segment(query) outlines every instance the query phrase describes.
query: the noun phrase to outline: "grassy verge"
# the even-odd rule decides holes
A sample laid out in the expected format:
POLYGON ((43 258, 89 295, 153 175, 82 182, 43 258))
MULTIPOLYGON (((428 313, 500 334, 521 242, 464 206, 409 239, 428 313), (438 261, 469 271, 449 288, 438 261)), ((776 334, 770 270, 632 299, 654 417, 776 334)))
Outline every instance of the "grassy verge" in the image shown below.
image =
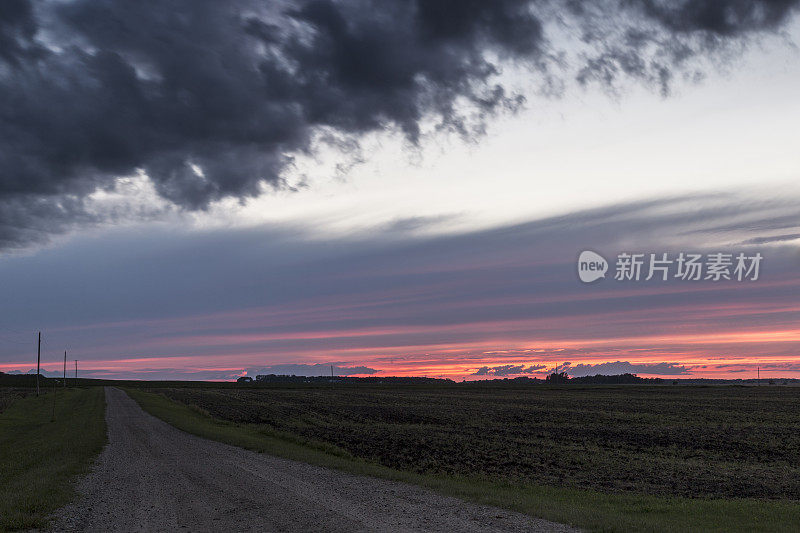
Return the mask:
POLYGON ((366 475, 407 482, 427 487, 444 494, 525 513, 531 515, 598 531, 796 531, 800 520, 800 503, 788 501, 741 499, 730 500, 710 499, 666 498, 632 494, 611 494, 575 489, 534 485, 509 485, 486 479, 424 475, 396 470, 356 458, 333 446, 308 441, 255 424, 238 424, 213 418, 200 410, 173 401, 161 395, 128 388, 128 393, 148 412, 182 430, 199 436, 256 451, 361 475, 366 475))
POLYGON ((72 482, 75 477, 85 472, 96 454, 100 452, 106 442, 105 405, 103 388, 95 387, 90 389, 69 389, 56 391, 55 414, 53 419, 53 391, 39 397, 31 396, 14 401, 0 416, 0 531, 46 527, 48 515, 71 500, 75 494, 72 482))

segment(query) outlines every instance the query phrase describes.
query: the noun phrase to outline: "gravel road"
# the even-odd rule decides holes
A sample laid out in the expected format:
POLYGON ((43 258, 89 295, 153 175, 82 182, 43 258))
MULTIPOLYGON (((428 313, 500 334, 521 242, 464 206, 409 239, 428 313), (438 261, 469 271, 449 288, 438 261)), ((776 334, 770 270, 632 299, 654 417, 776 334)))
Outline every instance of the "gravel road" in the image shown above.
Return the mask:
POLYGON ((80 499, 56 513, 54 529, 58 531, 313 531, 459 531, 576 531, 562 525, 495 508, 468 503, 407 484, 357 476, 253 452, 187 434, 146 413, 120 389, 106 388, 109 442, 90 474, 79 483, 80 499))

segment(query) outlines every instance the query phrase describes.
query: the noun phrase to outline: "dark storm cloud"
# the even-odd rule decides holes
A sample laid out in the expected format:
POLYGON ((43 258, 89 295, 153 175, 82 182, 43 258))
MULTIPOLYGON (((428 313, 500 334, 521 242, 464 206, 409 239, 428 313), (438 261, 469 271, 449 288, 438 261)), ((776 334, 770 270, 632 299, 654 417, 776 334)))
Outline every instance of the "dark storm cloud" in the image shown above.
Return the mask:
POLYGON ((696 31, 704 31, 710 34, 723 36, 738 35, 744 32, 758 31, 768 29, 775 29, 784 23, 792 12, 797 8, 798 2, 794 0, 685 0, 677 2, 666 2, 655 0, 639 0, 632 3, 639 3, 647 14, 660 22, 666 27, 678 32, 685 33, 696 31))
POLYGON ((544 84, 565 66, 562 49, 580 48, 572 66, 582 84, 595 80, 612 87, 624 76, 641 78, 667 90, 675 71, 687 71, 691 59, 785 24, 798 2, 740 1, 692 2, 616 1, 556 3, 521 0, 380 0, 265 2, 254 1, 178 0, 167 4, 153 0, 74 0, 67 2, 4 0, 0 12, 0 236, 5 242, 24 244, 39 227, 62 232, 88 216, 79 200, 98 188, 109 187, 115 178, 144 170, 160 195, 179 206, 196 210, 224 197, 242 198, 259 194, 263 186, 283 187, 293 154, 313 151, 320 135, 344 150, 352 150, 364 134, 384 129, 399 130, 411 143, 419 143, 423 121, 468 137, 480 134, 485 119, 500 110, 518 108, 523 98, 506 87, 497 75, 507 63, 521 64, 533 71, 532 82, 544 84), (37 212, 37 204, 59 205, 69 197, 75 207, 72 217, 37 212), (573 43, 556 42, 545 29, 558 21, 565 23, 573 43))
POLYGON ((22 3, 14 2, 2 11, 0 54, 6 60, 0 80, 0 98, 3 121, 0 192, 3 199, 20 195, 84 194, 112 178, 144 169, 164 197, 187 208, 199 208, 216 199, 257 195, 262 182, 281 186, 281 173, 290 162, 289 153, 310 149, 314 132, 327 127, 340 134, 355 136, 386 127, 399 127, 412 142, 419 138, 419 122, 425 117, 438 117, 441 125, 469 135, 469 127, 455 100, 463 98, 482 113, 518 104, 518 97, 506 94, 502 86, 488 82, 498 69, 483 56, 490 49, 508 56, 535 56, 542 37, 538 19, 520 2, 391 2, 298 2, 266 13, 265 3, 249 1, 186 0, 174 3, 77 0, 65 3, 22 3), (30 49, 47 50, 39 54, 26 53, 30 49))
POLYGON ((32 40, 37 30, 37 25, 34 19, 32 7, 28 0, 5 0, 0 9, 0 59, 11 65, 18 66, 22 60, 36 57, 40 50, 39 46, 32 40))
POLYGON ((615 91, 621 80, 627 77, 634 77, 650 83, 667 96, 677 74, 695 80, 703 76, 703 70, 693 63, 694 58, 726 59, 740 51, 750 38, 760 33, 779 30, 797 10, 800 3, 796 0, 629 0, 624 2, 599 0, 590 2, 573 1, 569 3, 570 9, 577 14, 578 25, 584 33, 584 40, 596 46, 584 54, 585 64, 579 68, 578 81, 582 83, 598 82, 615 91), (615 12, 624 11, 621 17, 602 17, 603 13, 615 12))
POLYGON ((24 196, 13 196, 4 200, 0 200, 0 250, 43 241, 47 240, 50 235, 63 232, 78 225, 87 225, 98 221, 97 217, 90 215, 83 207, 83 202, 79 199, 74 197, 39 197, 31 195, 24 196))

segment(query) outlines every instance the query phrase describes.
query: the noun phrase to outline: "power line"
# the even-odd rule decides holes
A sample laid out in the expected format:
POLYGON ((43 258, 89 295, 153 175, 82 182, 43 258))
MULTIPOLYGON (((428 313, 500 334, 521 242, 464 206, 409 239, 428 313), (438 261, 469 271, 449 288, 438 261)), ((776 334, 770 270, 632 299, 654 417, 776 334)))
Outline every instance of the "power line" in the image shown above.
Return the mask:
POLYGON ((36 378, 37 396, 39 396, 39 380, 40 368, 41 346, 41 331, 38 332, 37 356, 37 371, 36 378))

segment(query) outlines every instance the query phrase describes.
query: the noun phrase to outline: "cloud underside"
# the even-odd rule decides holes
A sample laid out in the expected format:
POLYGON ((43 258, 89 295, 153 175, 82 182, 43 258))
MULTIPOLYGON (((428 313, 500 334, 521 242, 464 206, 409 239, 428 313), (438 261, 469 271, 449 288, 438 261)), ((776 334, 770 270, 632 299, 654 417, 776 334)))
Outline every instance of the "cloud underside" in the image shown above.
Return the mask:
POLYGON ((509 63, 529 70, 534 88, 556 93, 567 79, 614 89, 627 78, 641 80, 666 94, 676 77, 697 78, 707 60, 735 55, 741 46, 759 35, 781 29, 795 12, 798 1, 741 0, 656 2, 651 0, 554 3, 517 0, 371 0, 278 2, 197 0, 121 2, 90 0, 61 2, 4 0, 0 20, 0 246, 22 245, 81 224, 102 223, 105 217, 86 208, 86 198, 99 189, 114 188, 119 176, 146 175, 161 199, 180 208, 201 209, 218 199, 255 197, 270 187, 284 187, 294 154, 312 152, 322 141, 352 153, 363 135, 382 130, 396 130, 414 145, 429 131, 448 130, 470 138, 481 134, 485 121, 495 113, 520 107, 525 97, 508 88, 500 72, 509 63))

